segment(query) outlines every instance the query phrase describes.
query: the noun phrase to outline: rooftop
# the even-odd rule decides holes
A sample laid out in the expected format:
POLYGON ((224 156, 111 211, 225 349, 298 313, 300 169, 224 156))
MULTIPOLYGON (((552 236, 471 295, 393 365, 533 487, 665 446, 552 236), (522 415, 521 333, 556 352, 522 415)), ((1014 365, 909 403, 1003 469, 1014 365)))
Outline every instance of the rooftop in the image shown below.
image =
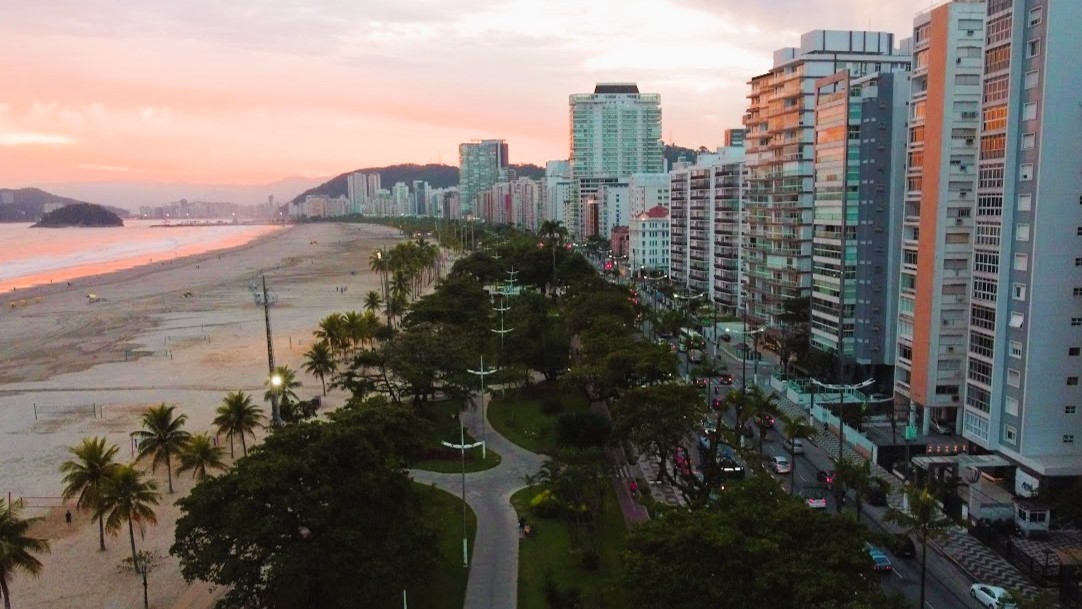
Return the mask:
POLYGON ((594 94, 603 94, 607 93, 614 94, 637 94, 639 91, 636 83, 599 83, 595 85, 594 94))

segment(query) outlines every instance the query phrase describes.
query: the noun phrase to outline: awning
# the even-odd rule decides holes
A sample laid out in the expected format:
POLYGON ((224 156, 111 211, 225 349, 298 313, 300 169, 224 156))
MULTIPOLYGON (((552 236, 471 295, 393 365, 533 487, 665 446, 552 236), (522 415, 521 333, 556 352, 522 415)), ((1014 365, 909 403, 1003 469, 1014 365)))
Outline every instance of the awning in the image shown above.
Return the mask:
POLYGON ((926 470, 931 466, 957 465, 958 469, 971 468, 977 469, 1014 466, 1014 464, 1002 456, 989 454, 985 455, 972 455, 963 453, 954 455, 930 456, 924 455, 915 457, 911 460, 915 466, 926 470))

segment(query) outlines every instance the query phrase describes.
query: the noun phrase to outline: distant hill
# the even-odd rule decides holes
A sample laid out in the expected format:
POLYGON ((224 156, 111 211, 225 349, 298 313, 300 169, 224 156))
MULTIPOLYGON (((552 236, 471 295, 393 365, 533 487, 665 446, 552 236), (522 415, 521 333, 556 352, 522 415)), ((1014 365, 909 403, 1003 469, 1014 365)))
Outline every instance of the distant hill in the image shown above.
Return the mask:
POLYGON ((87 203, 73 203, 45 214, 39 222, 32 227, 56 228, 77 227, 89 228, 94 227, 114 227, 123 226, 123 221, 118 215, 99 205, 87 203))
POLYGON ((674 163, 682 159, 691 162, 695 161, 698 154, 702 153, 713 152, 713 150, 709 150, 705 146, 701 146, 697 149, 687 148, 673 144, 665 144, 663 154, 668 166, 672 167, 674 163))
MULTIPOLYGON (((21 189, 0 189, 0 222, 35 222, 39 220, 45 215, 44 208, 46 204, 75 205, 90 205, 85 202, 52 194, 36 188, 23 188, 21 189)), ((122 218, 129 216, 129 211, 109 206, 101 206, 122 218)))
MULTIPOLYGON (((347 175, 357 172, 366 173, 379 173, 382 186, 389 190, 396 182, 403 182, 412 187, 412 181, 417 180, 426 181, 431 187, 444 188, 459 185, 459 171, 458 167, 441 164, 402 164, 384 167, 357 169, 337 176, 317 186, 303 192, 293 199, 294 203, 303 201, 307 195, 348 196, 347 175)), ((530 164, 512 165, 517 176, 538 179, 544 176, 544 168, 530 164)))

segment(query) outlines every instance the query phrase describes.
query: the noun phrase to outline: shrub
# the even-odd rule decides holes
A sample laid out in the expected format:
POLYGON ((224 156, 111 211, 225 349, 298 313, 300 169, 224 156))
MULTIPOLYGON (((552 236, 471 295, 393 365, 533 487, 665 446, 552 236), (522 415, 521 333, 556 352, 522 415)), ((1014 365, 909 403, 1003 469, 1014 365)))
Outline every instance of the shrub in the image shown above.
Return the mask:
POLYGON ((592 412, 565 413, 558 418, 556 428, 556 440, 559 446, 584 448, 604 445, 608 439, 612 428, 611 422, 605 415, 592 412))
POLYGON ((550 415, 562 414, 564 407, 562 400, 559 396, 551 396, 544 399, 541 404, 541 410, 543 414, 550 415))
POLYGON ((601 559, 599 554, 596 550, 588 549, 582 553, 581 562, 584 569, 588 571, 595 571, 599 569, 601 559))

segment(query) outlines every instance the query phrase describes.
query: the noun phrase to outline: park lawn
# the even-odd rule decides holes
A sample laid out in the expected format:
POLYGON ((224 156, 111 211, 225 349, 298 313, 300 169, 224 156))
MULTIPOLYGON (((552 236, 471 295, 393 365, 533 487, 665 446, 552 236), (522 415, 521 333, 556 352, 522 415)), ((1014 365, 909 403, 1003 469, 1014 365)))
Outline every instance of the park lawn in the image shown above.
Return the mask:
POLYGON ((561 392, 556 383, 545 383, 531 386, 526 393, 520 391, 510 392, 491 400, 487 413, 489 422, 493 428, 510 441, 531 452, 542 454, 552 454, 556 447, 555 429, 557 420, 562 413, 586 412, 590 408, 586 399, 580 392, 561 392), (561 413, 549 414, 542 412, 542 403, 548 395, 559 395, 564 405, 561 413))
POLYGON ((591 572, 583 568, 579 552, 572 551, 570 529, 559 519, 539 519, 534 516, 527 505, 538 491, 536 487, 523 489, 512 495, 511 502, 520 516, 524 516, 533 528, 530 538, 520 538, 518 597, 518 609, 548 609, 544 594, 545 571, 551 571, 555 582, 562 589, 577 587, 581 590, 585 607, 632 607, 618 581, 623 569, 621 554, 624 548, 627 530, 612 484, 606 486, 599 526, 602 541, 599 552, 601 558, 599 569, 591 572))
MULTIPOLYGON (((460 402, 447 400, 426 404, 421 414, 435 426, 435 434, 438 439, 456 444, 460 443, 460 428, 458 419, 453 416, 460 411, 460 402)), ((463 470, 459 452, 447 448, 448 458, 429 458, 420 460, 412 464, 414 469, 445 473, 455 473, 463 470)), ((482 452, 480 447, 467 451, 465 467, 466 472, 474 472, 486 470, 497 466, 501 461, 500 455, 494 451, 486 450, 486 457, 482 459, 482 452)), ((464 435, 467 444, 475 441, 468 431, 464 435)))
MULTIPOLYGON (((432 518, 437 528, 439 557, 436 568, 418 579, 419 583, 407 590, 408 606, 438 609, 459 609, 463 607, 469 569, 462 566, 462 503, 456 496, 431 486, 414 483, 426 496, 425 502, 432 508, 432 518)), ((467 536, 472 548, 476 530, 476 515, 467 505, 466 513, 467 536)), ((401 598, 385 609, 402 608, 401 598)))

